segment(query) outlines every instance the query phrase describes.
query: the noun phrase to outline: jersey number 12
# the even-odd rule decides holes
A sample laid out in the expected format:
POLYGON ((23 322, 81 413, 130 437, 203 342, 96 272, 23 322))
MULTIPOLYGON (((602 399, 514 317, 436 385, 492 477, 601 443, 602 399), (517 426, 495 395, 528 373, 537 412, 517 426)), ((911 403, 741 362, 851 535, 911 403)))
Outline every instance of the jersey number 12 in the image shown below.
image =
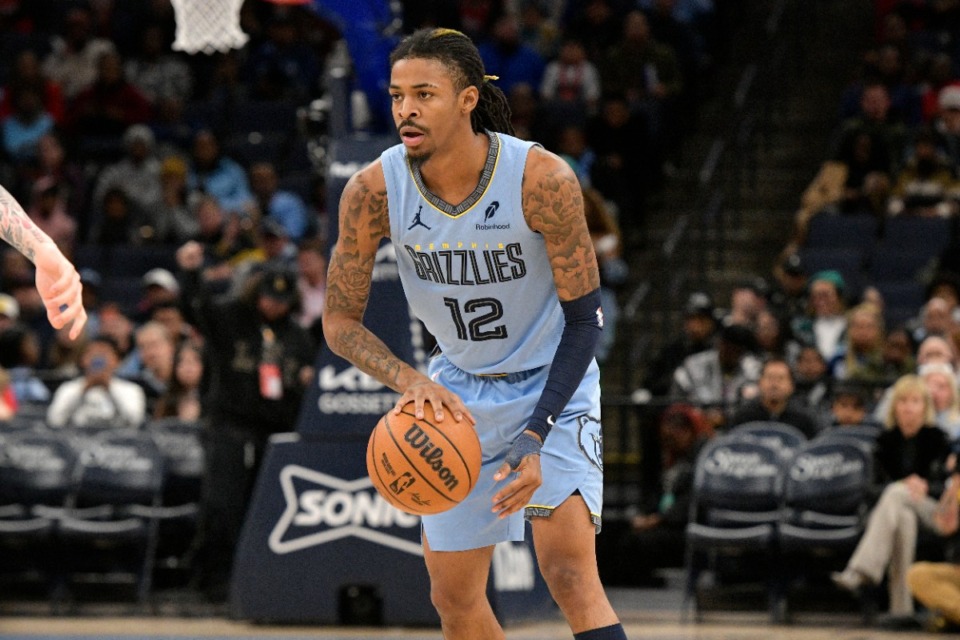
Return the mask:
POLYGON ((483 298, 467 300, 461 308, 459 300, 452 298, 444 298, 444 304, 450 309, 453 321, 456 328, 458 339, 465 340, 479 341, 508 338, 507 329, 505 324, 490 325, 503 318, 503 307, 501 302, 494 298, 483 298), (464 314, 479 314, 465 322, 464 314))

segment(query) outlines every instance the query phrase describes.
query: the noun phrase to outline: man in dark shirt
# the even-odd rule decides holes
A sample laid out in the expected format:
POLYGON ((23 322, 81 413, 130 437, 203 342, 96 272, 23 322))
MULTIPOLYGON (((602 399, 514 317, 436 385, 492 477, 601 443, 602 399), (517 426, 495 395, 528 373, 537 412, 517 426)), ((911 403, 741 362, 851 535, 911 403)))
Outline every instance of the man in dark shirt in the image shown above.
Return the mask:
POLYGON ((791 368, 783 358, 771 358, 764 363, 758 383, 759 396, 746 402, 736 411, 730 423, 731 427, 753 421, 774 421, 789 424, 799 429, 809 438, 814 436, 821 427, 812 413, 793 400, 794 384, 791 368))
POLYGON ((196 242, 189 242, 178 250, 177 259, 183 282, 185 312, 205 337, 209 386, 204 396, 204 409, 209 418, 204 435, 207 474, 205 478, 201 554, 201 585, 213 600, 225 599, 234 551, 268 438, 273 433, 291 431, 295 426, 304 391, 312 378, 315 347, 309 333, 294 320, 298 299, 295 273, 281 267, 266 268, 251 277, 248 295, 215 299, 201 281, 204 248, 196 242))
POLYGON ((650 364, 644 385, 654 396, 663 396, 668 394, 672 385, 674 372, 688 356, 711 349, 717 325, 714 313, 714 306, 709 294, 698 291, 690 294, 684 308, 683 334, 664 346, 650 364))

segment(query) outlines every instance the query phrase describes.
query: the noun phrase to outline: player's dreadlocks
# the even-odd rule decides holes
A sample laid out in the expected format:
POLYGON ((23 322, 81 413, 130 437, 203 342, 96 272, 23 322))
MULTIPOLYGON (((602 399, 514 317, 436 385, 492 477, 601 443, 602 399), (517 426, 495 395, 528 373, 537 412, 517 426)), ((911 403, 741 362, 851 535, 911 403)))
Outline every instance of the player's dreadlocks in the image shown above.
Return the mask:
POLYGON ((453 29, 438 28, 432 29, 420 29, 402 40, 390 57, 391 66, 399 60, 410 58, 435 59, 454 71, 454 86, 458 92, 469 86, 476 86, 479 91, 478 104, 471 114, 472 129, 477 133, 487 130, 513 135, 514 131, 510 117, 510 108, 503 92, 491 82, 495 77, 485 75, 483 63, 476 46, 465 34, 453 29))

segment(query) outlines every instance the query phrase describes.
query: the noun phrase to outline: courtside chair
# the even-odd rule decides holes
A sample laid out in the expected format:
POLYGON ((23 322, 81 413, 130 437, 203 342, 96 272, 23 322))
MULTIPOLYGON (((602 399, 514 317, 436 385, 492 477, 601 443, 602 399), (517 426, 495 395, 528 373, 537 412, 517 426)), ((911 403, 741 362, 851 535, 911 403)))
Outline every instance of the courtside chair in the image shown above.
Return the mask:
POLYGON ((807 442, 808 438, 804 433, 792 425, 776 421, 753 421, 732 427, 728 433, 730 437, 734 438, 757 441, 777 449, 781 458, 786 459, 791 457, 797 449, 807 442))
MULTIPOLYGON (((782 616, 788 616, 791 587, 805 585, 814 592, 831 591, 830 572, 842 570, 862 535, 869 511, 869 492, 873 470, 872 446, 851 435, 817 437, 800 448, 787 466, 783 482, 784 501, 778 530, 782 581, 778 594, 782 616)), ((855 427, 844 427, 839 430, 857 429, 855 427)))
POLYGON ((145 603, 150 592, 154 557, 157 544, 158 520, 149 510, 161 506, 164 474, 162 455, 150 435, 141 431, 124 430, 120 432, 105 431, 85 443, 77 470, 76 488, 69 499, 66 514, 60 523, 60 531, 66 557, 65 568, 69 596, 85 595, 98 586, 131 586, 137 603, 145 603))
MULTIPOLYGON (((782 462, 780 449, 758 439, 749 439, 723 435, 715 438, 706 445, 698 457, 695 469, 690 518, 686 530, 686 582, 682 614, 685 619, 691 610, 697 619, 700 615, 700 575, 706 569, 711 570, 718 584, 725 579, 718 571, 718 561, 732 559, 745 576, 758 568, 761 580, 771 584, 776 560, 776 524, 780 519, 782 462)), ((735 581, 744 576, 733 575, 735 581)))

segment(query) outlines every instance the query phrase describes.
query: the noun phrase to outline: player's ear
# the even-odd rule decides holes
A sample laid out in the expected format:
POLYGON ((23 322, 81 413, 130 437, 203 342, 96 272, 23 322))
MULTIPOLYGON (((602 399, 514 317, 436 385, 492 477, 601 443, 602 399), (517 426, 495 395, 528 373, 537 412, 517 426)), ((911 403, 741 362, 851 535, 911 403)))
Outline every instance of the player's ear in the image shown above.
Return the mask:
POLYGON ((466 114, 472 112, 476 107, 479 101, 479 91, 477 87, 470 85, 462 90, 459 97, 462 112, 466 114))

